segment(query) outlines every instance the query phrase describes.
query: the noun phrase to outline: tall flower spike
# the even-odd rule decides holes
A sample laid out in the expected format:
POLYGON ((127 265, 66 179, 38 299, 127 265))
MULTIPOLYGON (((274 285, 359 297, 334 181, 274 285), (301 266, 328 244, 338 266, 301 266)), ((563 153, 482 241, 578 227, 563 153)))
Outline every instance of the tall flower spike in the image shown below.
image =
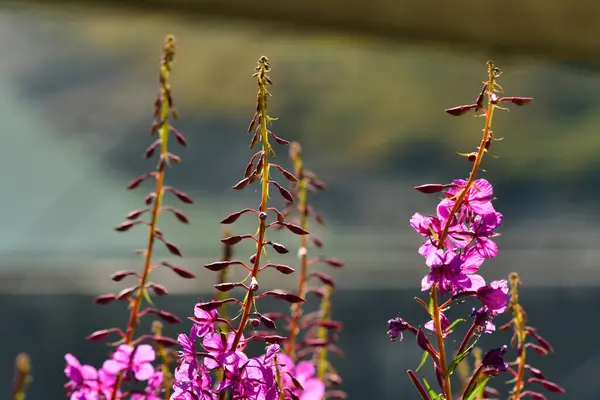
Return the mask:
POLYGON ((509 275, 509 281, 511 289, 510 296, 510 303, 508 308, 512 313, 512 319, 506 324, 499 329, 504 330, 513 329, 513 337, 511 343, 517 350, 517 356, 515 361, 510 365, 515 365, 516 369, 515 374, 514 385, 512 389, 510 400, 517 400, 528 395, 531 397, 543 396, 537 392, 540 388, 525 390, 525 385, 529 383, 536 383, 550 391, 557 393, 565 393, 565 390, 556 384, 545 379, 544 374, 538 369, 526 364, 527 350, 532 344, 539 354, 546 355, 553 351, 552 347, 549 342, 539 335, 536 329, 526 325, 527 321, 527 316, 519 300, 519 295, 518 290, 521 283, 520 279, 517 273, 514 272, 509 275))
MULTIPOLYGON (((334 289, 335 283, 332 277, 321 272, 315 272, 309 273, 309 267, 316 262, 326 260, 322 257, 309 257, 309 243, 318 249, 324 246, 323 241, 311 234, 300 236, 300 244, 298 255, 300 266, 297 295, 303 298, 309 293, 313 293, 320 298, 321 305, 319 311, 303 315, 303 303, 292 304, 290 311, 289 336, 284 345, 287 354, 296 361, 312 354, 318 379, 328 387, 341 384, 341 378, 330 363, 327 357, 329 349, 335 353, 340 354, 341 350, 334 345, 338 332, 343 325, 339 322, 331 320, 331 295, 334 289), (318 283, 312 287, 308 287, 308 283, 311 278, 318 283), (298 341, 301 330, 304 330, 304 337, 298 341)), ((278 167, 282 173, 291 183, 291 191, 296 202, 288 203, 282 214, 292 223, 297 225, 304 231, 308 231, 310 219, 314 220, 317 224, 324 225, 323 219, 308 202, 310 193, 325 189, 325 184, 316 178, 315 174, 305 169, 303 163, 300 143, 292 142, 290 146, 290 158, 294 166, 294 174, 297 179, 289 179, 290 173, 278 167)), ((286 228, 290 229, 290 225, 279 225, 280 229, 286 228)), ((342 261, 338 260, 337 268, 343 266, 342 261)))
MULTIPOLYGON (((257 300, 269 296, 292 303, 304 302, 303 297, 281 290, 266 290, 260 286, 260 274, 264 269, 273 270, 286 275, 295 271, 286 265, 267 262, 263 259, 269 248, 280 254, 288 254, 288 249, 282 244, 267 239, 267 231, 282 226, 294 234, 305 235, 309 233, 297 225, 287 223, 282 212, 268 205, 270 185, 274 187, 285 200, 293 201, 292 194, 270 176, 273 169, 278 169, 287 180, 297 181, 296 176, 270 161, 275 153, 269 141, 270 137, 280 144, 289 143, 269 130, 273 119, 267 113, 268 87, 273 84, 269 75, 270 65, 267 57, 260 57, 254 76, 257 80, 258 88, 256 111, 249 126, 249 133, 253 133, 250 145, 251 149, 259 145, 260 149, 252 156, 244 171, 242 179, 234 186, 233 190, 242 190, 255 183, 260 184, 260 203, 257 209, 247 208, 231 214, 222 220, 222 224, 232 224, 245 215, 255 215, 258 225, 256 233, 227 236, 220 241, 228 247, 223 260, 204 265, 207 269, 221 273, 231 268, 246 270, 247 276, 241 282, 226 282, 222 274, 215 287, 219 293, 228 293, 233 290, 242 290, 246 293, 241 301, 234 297, 218 295, 216 300, 197 303, 191 320, 195 323, 189 334, 179 334, 178 341, 182 349, 179 365, 175 373, 174 396, 189 394, 193 398, 211 399, 240 398, 289 398, 288 393, 296 394, 302 384, 293 377, 299 365, 294 367, 292 360, 281 362, 287 355, 280 353, 279 345, 286 339, 270 331, 276 329, 275 321, 266 314, 260 313, 256 307, 257 300), (255 249, 248 262, 231 259, 232 247, 243 241, 255 243, 255 249), (251 358, 244 352, 248 340, 262 340, 268 346, 260 357, 251 358), (240 311, 229 319, 218 313, 225 305, 240 305, 240 311), (249 326, 255 329, 250 337, 244 337, 249 326), (196 352, 196 345, 201 345, 205 352, 196 352), (267 331, 255 330, 262 325, 267 331), (270 214, 276 219, 269 223, 270 214)), ((301 369, 303 379, 309 377, 301 369)))
MULTIPOLYGON (((531 102, 532 98, 512 97, 499 97, 503 90, 497 82, 502 72, 490 60, 487 64, 488 77, 473 103, 445 110, 449 114, 455 116, 463 115, 470 111, 481 111, 485 119, 481 141, 475 152, 466 154, 473 164, 467 180, 457 179, 448 184, 428 184, 415 187, 421 193, 444 193, 444 198, 438 203, 436 216, 425 216, 419 213, 414 214, 410 221, 411 227, 426 240, 419 249, 429 270, 421 282, 421 290, 429 292, 429 302, 416 299, 424 307, 431 320, 423 326, 434 333, 437 349, 431 349, 424 355, 423 362, 427 360, 427 354, 433 359, 437 379, 444 400, 452 400, 451 376, 474 348, 482 334, 492 332, 495 328, 491 319, 506 310, 508 302, 508 289, 506 281, 492 281, 488 285, 478 271, 485 260, 496 257, 498 249, 493 237, 498 235, 495 231, 502 221, 502 214, 496 211, 491 203, 494 198, 492 185, 486 179, 476 179, 484 156, 489 150, 494 137, 491 129, 493 116, 496 109, 502 109, 499 104, 509 102, 521 106, 531 102), (458 323, 463 322, 468 318, 460 318, 452 323, 444 312, 458 300, 463 301, 466 296, 480 302, 480 307, 474 308, 468 317, 473 319, 453 359, 447 358, 445 342, 458 323)), ((488 353, 487 360, 493 359, 499 361, 493 365, 480 365, 464 389, 463 396, 468 398, 483 390, 490 377, 506 370, 499 360, 504 353, 504 348, 488 353)), ((392 335, 397 332, 390 330, 392 335)))
MULTIPOLYGON (((138 253, 143 255, 143 267, 141 272, 131 271, 120 271, 110 276, 113 280, 120 281, 130 276, 138 277, 137 283, 115 295, 101 295, 96 300, 96 304, 105 304, 114 300, 128 300, 130 305, 128 322, 125 332, 116 328, 106 329, 95 332, 88 336, 88 340, 101 340, 113 333, 119 333, 121 337, 119 350, 124 354, 131 354, 135 358, 154 359, 155 354, 150 345, 137 345, 143 341, 149 341, 156 345, 159 355, 166 355, 164 346, 172 344, 168 338, 164 338, 159 334, 142 336, 134 340, 134 331, 141 317, 148 314, 154 314, 168 323, 178 323, 179 319, 172 314, 156 308, 143 308, 144 299, 150 302, 149 288, 157 295, 164 295, 168 292, 163 286, 150 281, 150 272, 157 267, 166 267, 174 271, 179 276, 187 279, 195 277, 188 271, 164 261, 153 266, 153 258, 156 241, 162 242, 173 255, 182 256, 179 248, 173 243, 167 240, 164 233, 158 227, 159 218, 164 211, 171 213, 180 221, 187 224, 188 220, 184 213, 173 207, 163 205, 165 192, 170 192, 179 200, 186 204, 194 203, 188 195, 174 188, 165 185, 166 169, 173 163, 180 163, 180 158, 168 151, 168 139, 171 133, 182 146, 187 144, 183 135, 174 128, 170 122, 170 118, 177 119, 177 113, 173 105, 173 96, 169 81, 175 53, 175 41, 173 36, 167 36, 160 62, 159 87, 158 95, 154 103, 154 122, 151 129, 151 136, 157 133, 158 137, 145 152, 145 157, 150 158, 158 151, 158 160, 155 170, 138 177, 127 186, 131 190, 138 188, 145 180, 154 180, 154 190, 145 198, 146 208, 132 211, 127 216, 127 220, 116 227, 116 231, 126 231, 137 225, 144 225, 148 227, 147 247, 138 253), (147 221, 139 219, 145 215, 149 216, 147 221)), ((114 376, 103 368, 99 373, 108 373, 110 379, 103 383, 112 382, 108 397, 114 400, 120 397, 120 386, 129 370, 121 367, 112 369, 114 376)), ((144 371, 136 374, 136 379, 146 380, 152 373, 150 364, 142 364, 144 371)), ((163 371, 158 382, 163 381, 165 386, 169 386, 169 375, 163 371)), ((117 360, 106 361, 105 366, 114 366, 117 360)))

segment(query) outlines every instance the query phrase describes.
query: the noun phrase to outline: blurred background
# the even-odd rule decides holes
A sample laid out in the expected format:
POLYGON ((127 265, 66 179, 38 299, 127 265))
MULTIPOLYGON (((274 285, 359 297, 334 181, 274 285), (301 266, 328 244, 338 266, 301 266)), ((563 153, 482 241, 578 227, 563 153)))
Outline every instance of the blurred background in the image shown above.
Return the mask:
MULTIPOLYGON (((192 314, 196 298, 210 296, 215 276, 201 266, 220 257, 221 218, 259 201, 255 190, 233 191, 251 154, 245 132, 255 106, 254 66, 260 54, 270 56, 274 83, 269 113, 280 118, 272 128, 280 137, 301 142, 306 166, 329 184, 327 190, 311 201, 327 220, 327 226, 314 229, 327 245, 320 253, 345 259, 347 268, 333 272, 337 280, 333 315, 344 323, 340 344, 347 356, 335 361, 350 398, 417 398, 404 372, 418 365, 422 353, 410 338, 402 343, 388 343, 386 320, 399 314, 417 326, 427 321, 413 297, 420 294, 420 280, 426 269, 416 251, 421 241, 407 223, 414 212, 433 213, 437 198, 416 193, 412 186, 466 177, 471 165, 455 153, 473 151, 480 141, 481 118, 447 116, 443 109, 473 101, 486 77, 485 62, 491 57, 504 72, 501 81, 508 96, 532 96, 536 101, 530 106, 496 114, 494 136, 504 138, 484 161, 484 176, 496 185, 496 209, 504 213, 499 258, 485 263, 481 273, 489 280, 505 278, 510 271, 518 271, 524 284, 521 297, 533 325, 554 344, 556 353, 547 358, 532 356, 531 363, 568 390, 568 399, 600 399, 600 350, 590 342, 600 326, 596 304, 600 299, 600 213, 600 101, 595 97, 600 88, 600 42, 599 6, 582 1, 550 6, 541 1, 445 4, 426 1, 404 4, 383 0, 360 3, 336 1, 272 2, 196 1, 51 2, 0 2, 0 114, 2 207, 0 217, 0 341, 5 346, 0 359, 0 391, 6 399, 10 390, 14 357, 22 350, 31 354, 35 377, 27 399, 64 399, 64 352, 74 353, 82 362, 99 365, 108 348, 83 340, 93 330, 127 323, 124 305, 92 306, 93 297, 125 287, 107 278, 113 271, 141 267, 134 250, 146 244, 142 229, 120 235, 112 230, 130 210, 141 207, 148 187, 132 192, 124 190, 129 181, 154 166, 141 155, 151 141, 148 133, 157 86, 158 61, 166 33, 176 35, 178 47, 172 83, 180 120, 176 126, 189 140, 189 149, 178 150, 184 162, 168 172, 168 183, 192 195, 197 204, 183 208, 193 223, 184 227, 166 216, 160 226, 185 254, 180 264, 197 273, 197 280, 186 281, 158 273, 155 278, 172 292, 156 303, 182 317, 192 314)), ((264 287, 292 288, 294 277, 265 277, 264 287)), ((509 332, 484 339, 484 347, 509 342, 509 332)), ((236 232, 252 232, 254 221, 248 217, 234 227, 236 232)), ((289 168, 286 148, 278 147, 277 162, 289 168)), ((296 237, 280 233, 281 241, 293 248, 296 237)), ((507 377, 499 377, 491 385, 500 388, 507 377)), ((239 257, 246 257, 247 248, 238 248, 239 257)), ((170 328, 170 335, 189 327, 170 328)))

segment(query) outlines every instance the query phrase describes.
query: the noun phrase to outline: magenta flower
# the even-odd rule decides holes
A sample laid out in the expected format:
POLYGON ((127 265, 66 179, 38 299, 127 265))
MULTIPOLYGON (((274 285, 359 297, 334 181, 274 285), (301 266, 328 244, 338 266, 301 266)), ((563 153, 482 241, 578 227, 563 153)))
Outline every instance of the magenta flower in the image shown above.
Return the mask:
MULTIPOLYGON (((67 365, 64 371, 65 375, 71 380, 64 387, 68 389, 70 396, 70 400, 100 400, 112 397, 112 386, 114 382, 114 377, 108 375, 102 370, 98 372, 93 366, 87 365, 81 365, 77 358, 70 354, 66 354, 65 358, 67 365)), ((121 393, 117 392, 117 399, 121 399, 121 393)))
POLYGON ((123 344, 118 346, 111 360, 105 361, 102 368, 108 373, 115 376, 122 371, 132 371, 136 379, 140 381, 147 381, 154 373, 154 369, 151 363, 155 358, 155 352, 151 345, 145 344, 140 345, 134 349, 131 345, 123 344))
POLYGON ((507 350, 507 346, 505 345, 500 348, 491 350, 485 353, 481 363, 486 367, 490 368, 495 374, 506 371, 508 368, 508 364, 503 357, 507 350))
POLYGON ((205 311, 200 308, 196 305, 194 309, 194 316, 192 319, 195 323, 196 329, 195 336, 200 337, 204 337, 207 333, 211 333, 215 331, 215 323, 218 318, 218 314, 216 310, 209 311, 205 311))
POLYGON ((162 400, 162 396, 160 394, 162 391, 163 373, 160 371, 156 371, 149 379, 146 387, 143 393, 133 393, 130 398, 130 400, 162 400))
MULTIPOLYGON (((443 337, 447 337, 447 333, 446 330, 449 328, 451 324, 449 320, 444 313, 440 313, 440 320, 441 324, 442 332, 444 332, 443 337)), ((435 325, 433 320, 431 320, 424 324, 424 328, 430 331, 435 332, 435 325)))
POLYGON ((188 363, 181 363, 175 370, 174 376, 175 380, 172 394, 169 400, 217 400, 217 395, 211 390, 212 382, 210 374, 205 369, 204 365, 199 365, 197 369, 193 369, 188 363))
POLYGON ((474 233, 475 244, 474 247, 481 256, 487 258, 493 258, 497 256, 498 250, 496 243, 488 238, 499 235, 492 231, 499 226, 503 217, 501 213, 493 212, 477 218, 474 224, 475 228, 474 233))
POLYGON ((477 270, 479 259, 476 258, 472 259, 450 251, 446 252, 441 255, 439 251, 435 253, 435 259, 432 259, 432 266, 429 273, 422 279, 421 286, 422 291, 428 291, 435 283, 443 293, 451 293, 455 294, 464 291, 473 291, 485 285, 484 279, 479 275, 472 273, 477 270), (463 270, 463 262, 467 263, 463 270))
POLYGON ((205 357, 204 361, 204 365, 210 370, 221 367, 231 373, 235 373, 244 363, 248 361, 248 357, 242 352, 243 346, 238 344, 238 349, 234 350, 231 349, 235 336, 235 332, 231 332, 226 336, 220 333, 215 332, 206 334, 204 337, 202 345, 205 350, 209 353, 211 357, 205 357))
MULTIPOLYGON (((495 212, 491 202, 493 198, 493 187, 486 179, 477 179, 469 189, 461 205, 461 209, 458 214, 461 215, 461 221, 465 217, 473 214, 484 215, 495 212)), ((442 218, 447 219, 451 210, 455 203, 454 196, 466 185, 467 180, 459 179, 452 182, 456 187, 449 188, 446 193, 447 198, 441 201, 438 207, 438 213, 442 218)))
POLYGON ((314 364, 308 361, 300 361, 296 366, 290 357, 284 354, 280 354, 277 358, 281 375, 282 386, 288 391, 301 400, 320 400, 324 397, 325 389, 324 383, 316 377, 316 373, 314 364), (303 390, 296 387, 291 377, 292 375, 300 384, 303 388, 303 390))
POLYGON ((480 300, 487 310, 495 314, 503 313, 506 309, 508 305, 508 295, 509 289, 506 280, 499 280, 490 282, 490 285, 481 287, 476 291, 475 296, 480 300))
POLYGON ((388 329, 387 333, 390 337, 390 341, 395 342, 399 336, 401 342, 403 339, 403 331, 409 331, 415 334, 419 331, 400 317, 396 317, 396 318, 388 320, 388 329))

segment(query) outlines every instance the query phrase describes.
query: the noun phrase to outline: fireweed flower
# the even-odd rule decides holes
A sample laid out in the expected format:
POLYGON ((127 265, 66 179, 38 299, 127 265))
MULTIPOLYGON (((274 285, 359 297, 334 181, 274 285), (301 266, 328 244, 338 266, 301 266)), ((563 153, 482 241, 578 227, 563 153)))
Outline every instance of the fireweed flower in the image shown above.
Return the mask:
POLYGON ((140 345, 135 348, 126 344, 122 344, 117 349, 110 360, 106 360, 103 365, 103 370, 112 375, 116 375, 125 370, 130 370, 138 381, 146 381, 151 378, 154 373, 154 369, 152 363, 155 358, 155 352, 151 345, 144 344, 140 345))
MULTIPOLYGON (((64 372, 69 381, 64 385, 70 394, 70 400, 97 400, 110 399, 112 396, 112 386, 115 381, 114 376, 101 369, 100 371, 96 370, 93 366, 87 365, 82 365, 72 354, 65 354, 65 360, 67 364, 64 372)), ((115 397, 121 399, 121 393, 118 391, 115 397)))
POLYGON ((277 358, 279 365, 279 370, 281 374, 282 385, 285 390, 293 394, 293 396, 302 400, 314 400, 323 399, 325 392, 325 384, 316 377, 316 370, 314 364, 309 361, 300 361, 295 365, 291 358, 284 354, 280 354, 277 358), (300 384, 303 390, 299 389, 291 377, 294 377, 296 381, 300 384))
MULTIPOLYGON (((426 311, 430 318, 423 328, 433 332, 437 346, 430 342, 422 330, 417 331, 417 343, 425 351, 422 366, 428 356, 432 358, 441 396, 425 382, 424 386, 414 372, 409 370, 409 376, 422 398, 441 398, 452 400, 451 375, 474 348, 482 333, 495 330, 492 320, 508 308, 508 289, 506 280, 487 282, 479 272, 485 260, 495 258, 498 254, 498 247, 493 239, 499 235, 496 231, 502 222, 504 216, 493 207, 494 191, 492 184, 485 179, 477 178, 484 155, 490 151, 494 138, 491 128, 494 111, 501 102, 509 102, 520 106, 530 103, 532 98, 499 97, 503 90, 496 81, 502 73, 490 60, 487 64, 488 77, 474 103, 447 109, 447 113, 453 116, 460 116, 472 111, 481 111, 485 121, 480 143, 475 152, 461 153, 473 165, 467 179, 456 179, 448 184, 427 184, 414 187, 419 191, 426 194, 443 193, 443 197, 437 205, 435 215, 414 214, 410 220, 410 226, 425 239, 417 252, 424 257, 427 271, 421 281, 421 290, 429 292, 429 302, 419 298, 415 299, 426 311), (453 306, 470 298, 478 301, 482 305, 471 316, 471 323, 452 360, 447 358, 445 342, 456 324, 467 321, 466 317, 451 321, 448 311, 453 306)), ((490 376, 507 370, 508 365, 502 359, 506 347, 486 353, 485 359, 464 388, 463 398, 474 398, 474 391, 483 390, 490 376)), ((409 325, 398 318, 388 321, 388 333, 392 341, 396 340, 409 325)))

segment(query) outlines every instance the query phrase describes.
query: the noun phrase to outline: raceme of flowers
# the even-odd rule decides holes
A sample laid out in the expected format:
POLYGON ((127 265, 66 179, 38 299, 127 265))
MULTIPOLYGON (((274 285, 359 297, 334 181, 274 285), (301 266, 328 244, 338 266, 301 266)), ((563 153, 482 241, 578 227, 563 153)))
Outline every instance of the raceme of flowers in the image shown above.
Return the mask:
MULTIPOLYGON (((190 222, 183 213, 162 203, 163 195, 169 192, 186 204, 194 203, 185 193, 164 184, 166 168, 181 160, 167 150, 167 137, 172 134, 183 147, 188 142, 168 121, 169 114, 177 118, 168 79, 174 57, 174 39, 168 36, 161 61, 159 94, 155 106, 152 133, 160 136, 145 152, 148 159, 160 148, 160 158, 156 170, 136 179, 128 188, 134 189, 147 179, 154 178, 157 188, 145 198, 147 209, 133 211, 116 230, 125 231, 136 225, 147 225, 149 229, 148 247, 138 253, 144 257, 144 271, 120 271, 112 275, 114 282, 136 276, 139 283, 116 294, 101 295, 94 302, 104 304, 117 300, 129 300, 130 314, 126 329, 112 328, 98 330, 87 337, 95 342, 115 333, 120 336, 109 357, 99 368, 83 364, 72 354, 65 354, 66 393, 71 400, 316 400, 346 398, 345 392, 331 389, 342 381, 326 355, 341 352, 334 344, 342 324, 331 319, 331 294, 335 285, 332 277, 321 272, 308 272, 308 267, 319 261, 336 268, 342 267, 344 262, 335 258, 308 255, 308 242, 321 249, 323 242, 308 232, 308 216, 322 224, 322 219, 307 202, 307 193, 326 186, 303 167, 299 144, 293 142, 290 154, 295 169, 293 174, 270 160, 275 154, 269 142, 270 137, 282 146, 290 143, 269 130, 273 119, 267 113, 268 88, 271 84, 269 59, 260 57, 255 71, 258 87, 256 111, 248 129, 253 134, 250 147, 260 146, 246 167, 243 179, 232 188, 239 191, 256 182, 260 184, 260 203, 257 209, 247 208, 226 217, 221 224, 232 224, 245 214, 254 215, 259 223, 255 234, 231 235, 220 240, 228 247, 226 259, 203 266, 209 270, 223 272, 231 268, 244 269, 248 276, 240 282, 226 282, 224 272, 215 287, 220 294, 213 300, 195 304, 190 333, 180 333, 176 340, 162 336, 162 324, 156 320, 151 334, 134 337, 134 331, 141 317, 154 314, 167 323, 180 323, 179 317, 154 307, 143 308, 143 300, 149 300, 150 289, 157 295, 168 294, 164 286, 148 281, 151 270, 164 266, 186 280, 196 277, 189 271, 165 261, 156 263, 152 258, 155 241, 163 242, 173 255, 181 256, 179 249, 165 238, 157 223, 161 211, 170 211, 183 223, 190 222), (284 228, 300 237, 298 292, 294 293, 276 289, 260 291, 259 275, 265 268, 286 275, 294 273, 293 267, 264 260, 270 248, 280 255, 290 252, 285 246, 267 239, 267 234, 284 228), (267 296, 291 303, 290 314, 257 312, 256 301, 267 296), (256 249, 247 262, 231 259, 233 245, 246 240, 255 242, 256 249), (308 293, 313 293, 322 300, 318 310, 304 315, 302 306, 308 293), (269 187, 274 187, 287 203, 282 213, 269 204, 269 187), (275 169, 292 185, 289 191, 273 180, 270 174, 275 169), (243 300, 224 294, 234 290, 243 290, 243 300), (319 279, 323 287, 306 287, 310 278, 319 279), (146 212, 152 216, 148 223, 137 219, 146 212), (250 347, 260 348, 259 354, 250 354, 250 347), (278 330, 275 320, 288 324, 278 330), (296 219, 285 220, 295 211, 296 219), (240 306, 233 314, 229 307, 240 306), (277 218, 269 223, 269 215, 277 218)), ((467 179, 457 179, 448 184, 427 184, 414 188, 422 193, 443 195, 433 215, 413 214, 409 225, 425 239, 418 250, 427 269, 421 281, 421 291, 429 293, 429 302, 416 298, 430 317, 420 328, 412 325, 399 316, 388 320, 388 335, 392 341, 401 341, 407 333, 414 335, 418 346, 424 351, 421 365, 407 374, 423 400, 452 400, 458 390, 451 385, 451 376, 473 352, 475 359, 472 370, 463 377, 459 391, 462 399, 488 398, 498 392, 486 385, 491 377, 508 371, 515 376, 514 400, 526 395, 544 399, 542 394, 524 388, 525 384, 538 383, 548 390, 560 393, 565 391, 525 363, 524 348, 543 349, 547 354, 552 350, 533 328, 524 324, 526 318, 513 283, 510 304, 507 280, 486 281, 480 271, 485 261, 498 255, 496 239, 503 217, 493 206, 494 189, 486 179, 475 179, 484 155, 490 151, 494 136, 491 127, 493 113, 504 101, 520 106, 531 103, 531 98, 498 96, 503 91, 496 81, 502 72, 488 61, 488 78, 474 103, 445 110, 449 115, 458 116, 471 111, 482 111, 485 122, 482 139, 475 152, 462 154, 473 166, 467 179), (508 309, 514 312, 513 320, 502 328, 514 327, 519 350, 516 370, 504 360, 508 346, 493 349, 480 356, 473 350, 482 334, 496 331, 494 320, 508 309), (459 324, 469 321, 470 325, 451 358, 446 341, 459 324), (433 389, 427 380, 416 375, 427 359, 432 359, 439 390, 433 389), (449 310, 468 298, 477 301, 462 317, 452 321, 449 310), (541 345, 524 341, 527 335, 535 338, 541 345), (534 375, 527 380, 523 378, 524 370, 534 375)))

